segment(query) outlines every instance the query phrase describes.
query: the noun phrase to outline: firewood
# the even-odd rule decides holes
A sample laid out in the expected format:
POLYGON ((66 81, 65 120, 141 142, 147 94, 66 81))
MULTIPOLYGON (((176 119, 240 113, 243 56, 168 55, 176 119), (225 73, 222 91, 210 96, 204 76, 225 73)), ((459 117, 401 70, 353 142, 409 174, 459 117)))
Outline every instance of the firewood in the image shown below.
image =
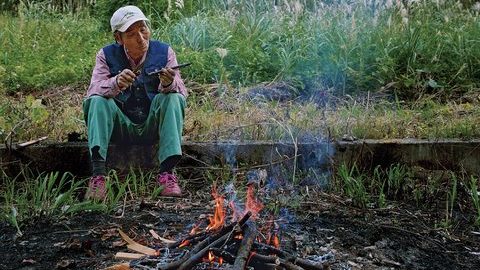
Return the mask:
POLYGON ((129 265, 129 263, 120 263, 122 264, 117 264, 106 268, 103 270, 129 270, 131 269, 129 265))
POLYGON ((188 241, 193 244, 203 240, 208 237, 208 235, 206 231, 204 231, 199 233, 191 235, 190 235, 180 240, 176 241, 173 243, 167 245, 167 247, 171 249, 179 247, 184 241, 188 241))
POLYGON ((160 253, 156 250, 142 245, 137 243, 132 243, 134 244, 128 244, 127 247, 128 249, 147 255, 154 256, 158 256, 159 254, 160 253))
POLYGON ((201 250, 197 252, 190 257, 184 262, 182 263, 178 269, 179 270, 186 270, 190 269, 202 259, 207 253, 210 248, 219 246, 228 240, 230 236, 231 235, 227 233, 222 236, 213 242, 211 243, 201 250))
POLYGON ((118 229, 119 233, 124 241, 125 241, 129 244, 137 243, 132 239, 125 233, 120 229, 118 229))
POLYGON ((136 242, 132 239, 126 234, 121 230, 120 229, 118 230, 122 238, 128 243, 127 248, 131 249, 131 250, 139 252, 146 255, 154 256, 158 256, 159 254, 159 252, 157 250, 147 247, 136 242))
POLYGON ((323 270, 323 265, 321 262, 317 262, 306 259, 300 258, 271 246, 265 244, 259 243, 255 242, 257 243, 254 243, 254 249, 263 250, 277 255, 286 261, 290 262, 307 270, 323 270))
POLYGON ((255 224, 252 222, 246 222, 242 241, 238 250, 233 269, 242 270, 245 268, 252 246, 258 233, 255 224))
POLYGON ((21 143, 17 144, 17 149, 19 149, 27 147, 31 145, 37 144, 38 143, 42 141, 47 139, 49 137, 45 136, 37 139, 36 139, 21 143))
POLYGON ((154 238, 155 239, 159 240, 166 244, 171 244, 176 243, 176 241, 164 238, 160 236, 152 229, 148 231, 150 232, 150 233, 154 238))
MULTIPOLYGON (((251 253, 251 256, 249 260, 251 262, 258 262, 270 264, 277 266, 279 266, 281 263, 280 259, 277 256, 273 255, 264 255, 256 253, 251 253)), ((250 263, 249 264, 250 266, 250 263)))
POLYGON ((115 259, 125 260, 138 259, 139 259, 146 256, 145 254, 133 253, 121 252, 117 252, 115 256, 115 259))
MULTIPOLYGON (((207 250, 206 247, 213 247, 211 244, 224 236, 230 234, 234 230, 236 226, 243 226, 247 220, 251 217, 252 213, 248 211, 240 221, 232 223, 229 225, 224 227, 217 233, 206 238, 201 242, 196 245, 192 250, 180 259, 176 261, 156 267, 160 270, 168 270, 179 269, 179 267, 188 261, 189 266, 194 260, 190 258, 195 256, 198 253, 203 251, 204 252, 207 250)), ((198 259, 198 256, 194 258, 196 263, 198 259)), ((224 241, 229 237, 226 237, 222 240, 224 241)))
MULTIPOLYGON (((248 262, 248 266, 254 267, 256 269, 269 270, 273 270, 277 269, 279 265, 281 265, 280 259, 276 256, 271 256, 263 255, 256 253, 252 253, 248 262)), ((225 250, 217 248, 210 249, 215 256, 223 258, 226 263, 234 264, 235 260, 235 256, 231 253, 225 250)))
POLYGON ((283 260, 285 259, 280 259, 280 266, 281 266, 286 270, 303 270, 305 269, 288 261, 283 260))

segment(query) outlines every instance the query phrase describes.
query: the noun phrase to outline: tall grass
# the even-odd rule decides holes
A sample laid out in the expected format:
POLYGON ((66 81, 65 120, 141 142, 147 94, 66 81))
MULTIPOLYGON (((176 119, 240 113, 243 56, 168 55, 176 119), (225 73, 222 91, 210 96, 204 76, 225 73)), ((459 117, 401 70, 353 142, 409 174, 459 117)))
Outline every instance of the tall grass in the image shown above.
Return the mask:
POLYGON ((114 171, 109 173, 106 185, 107 197, 105 201, 89 200, 83 199, 88 183, 87 179, 79 179, 69 173, 60 174, 59 172, 44 173, 37 175, 25 169, 15 177, 10 177, 2 172, 1 178, 2 184, 0 188, 0 220, 6 220, 16 227, 20 234, 22 224, 39 218, 46 219, 55 219, 64 216, 73 215, 83 211, 96 211, 107 213, 114 211, 126 201, 139 198, 149 198, 154 199, 160 194, 161 189, 153 180, 153 174, 131 169, 127 175, 121 176, 114 171))
MULTIPOLYGON (((342 94, 369 91, 392 90, 401 98, 413 99, 423 95, 435 95, 446 97, 478 88, 480 64, 480 32, 478 12, 468 6, 463 6, 454 1, 433 2, 427 1, 417 1, 407 4, 387 5, 380 1, 352 3, 345 1, 330 3, 326 1, 203 1, 199 4, 188 1, 169 1, 160 3, 152 0, 138 3, 152 19, 155 37, 167 41, 178 51, 180 60, 194 62, 193 68, 185 72, 187 77, 200 82, 214 82, 219 79, 217 47, 229 51, 224 60, 229 82, 233 85, 248 85, 267 81, 296 78, 306 82, 317 82, 312 90, 329 89, 342 94)), ((32 12, 30 8, 17 18, 3 15, 0 19, 1 32, 0 41, 4 51, 0 66, 7 72, 2 82, 10 89, 29 89, 88 80, 92 66, 94 53, 107 42, 112 41, 108 28, 104 26, 110 15, 99 16, 99 19, 75 19, 75 15, 60 15, 56 13, 38 20, 40 11, 32 12)), ((108 14, 128 1, 119 0, 108 5, 100 0, 95 12, 108 10, 108 14)))
MULTIPOLYGON (((152 20, 153 37, 168 42, 176 51, 179 62, 193 62, 192 67, 181 71, 186 81, 214 85, 216 96, 192 94, 188 100, 191 118, 187 119, 187 130, 192 130, 191 138, 202 140, 226 138, 255 139, 276 139, 289 137, 272 119, 290 127, 294 136, 323 133, 338 137, 348 134, 361 138, 387 138, 410 137, 422 138, 453 137, 469 138, 478 136, 478 110, 466 104, 441 105, 435 102, 439 99, 455 98, 480 87, 480 32, 478 12, 469 5, 460 6, 457 1, 419 1, 388 5, 381 1, 271 1, 267 0, 257 1, 174 1, 146 0, 137 2, 152 20), (289 89, 294 95, 317 97, 335 95, 382 93, 395 94, 397 101, 378 104, 350 104, 321 108, 313 103, 304 106, 268 104, 260 106, 236 100, 247 86, 288 80, 294 86, 289 89), (402 99, 415 100, 420 97, 426 98, 410 106, 400 106, 402 99), (322 117, 307 117, 315 114, 322 117)), ((113 41, 108 25, 109 15, 128 0, 112 1, 99 1, 93 11, 59 13, 60 9, 41 4, 50 1, 41 1, 18 10, 15 17, 10 14, 0 15, 0 92, 37 93, 63 85, 76 85, 75 89, 83 92, 89 80, 97 51, 106 44, 113 41)), ((45 123, 36 125, 43 130, 18 136, 29 139, 49 129, 54 140, 64 140, 67 132, 83 132, 81 111, 79 97, 74 101, 68 100, 58 108, 48 108, 48 118, 57 117, 51 127, 45 123)), ((0 137, 5 138, 23 117, 22 108, 16 103, 1 99, 0 110, 12 116, 0 116, 0 137)))
POLYGON ((95 59, 95 54, 101 44, 107 44, 107 33, 99 31, 97 23, 92 18, 84 19, 68 16, 41 18, 19 17, 15 18, 5 15, 0 15, 0 45, 2 49, 0 57, 0 73, 2 73, 2 91, 12 92, 17 91, 28 92, 55 86, 88 82, 95 59))

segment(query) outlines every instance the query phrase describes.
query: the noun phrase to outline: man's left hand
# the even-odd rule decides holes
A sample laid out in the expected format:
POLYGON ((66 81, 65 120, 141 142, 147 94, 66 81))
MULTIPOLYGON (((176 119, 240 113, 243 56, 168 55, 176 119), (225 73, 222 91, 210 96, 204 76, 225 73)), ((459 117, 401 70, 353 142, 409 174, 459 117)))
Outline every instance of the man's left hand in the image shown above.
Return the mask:
POLYGON ((162 88, 165 88, 171 85, 173 82, 175 74, 175 71, 172 69, 168 67, 167 68, 163 68, 160 70, 159 77, 162 88))

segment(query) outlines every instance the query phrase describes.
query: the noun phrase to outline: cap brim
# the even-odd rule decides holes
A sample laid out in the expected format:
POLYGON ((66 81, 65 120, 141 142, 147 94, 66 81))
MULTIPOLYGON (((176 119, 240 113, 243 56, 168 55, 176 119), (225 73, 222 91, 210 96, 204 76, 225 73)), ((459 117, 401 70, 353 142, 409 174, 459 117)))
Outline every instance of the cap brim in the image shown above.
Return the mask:
POLYGON ((146 18, 139 17, 141 18, 136 17, 138 18, 133 18, 126 23, 120 28, 116 31, 124 32, 133 24, 136 22, 141 21, 150 21, 146 18))

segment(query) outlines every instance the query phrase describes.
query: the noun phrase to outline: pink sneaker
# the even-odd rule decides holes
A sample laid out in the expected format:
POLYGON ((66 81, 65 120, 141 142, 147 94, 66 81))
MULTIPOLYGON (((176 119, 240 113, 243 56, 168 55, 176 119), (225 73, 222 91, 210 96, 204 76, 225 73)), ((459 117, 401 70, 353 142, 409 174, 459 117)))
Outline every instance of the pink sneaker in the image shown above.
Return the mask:
POLYGON ((86 195, 86 199, 92 199, 103 200, 107 197, 106 196, 105 177, 101 175, 96 175, 98 176, 92 176, 90 179, 88 189, 86 195))
POLYGON ((157 182, 161 187, 162 185, 163 189, 161 193, 161 196, 174 197, 178 197, 182 195, 181 189, 180 188, 177 182, 177 178, 174 174, 166 172, 162 173, 157 176, 157 182))

